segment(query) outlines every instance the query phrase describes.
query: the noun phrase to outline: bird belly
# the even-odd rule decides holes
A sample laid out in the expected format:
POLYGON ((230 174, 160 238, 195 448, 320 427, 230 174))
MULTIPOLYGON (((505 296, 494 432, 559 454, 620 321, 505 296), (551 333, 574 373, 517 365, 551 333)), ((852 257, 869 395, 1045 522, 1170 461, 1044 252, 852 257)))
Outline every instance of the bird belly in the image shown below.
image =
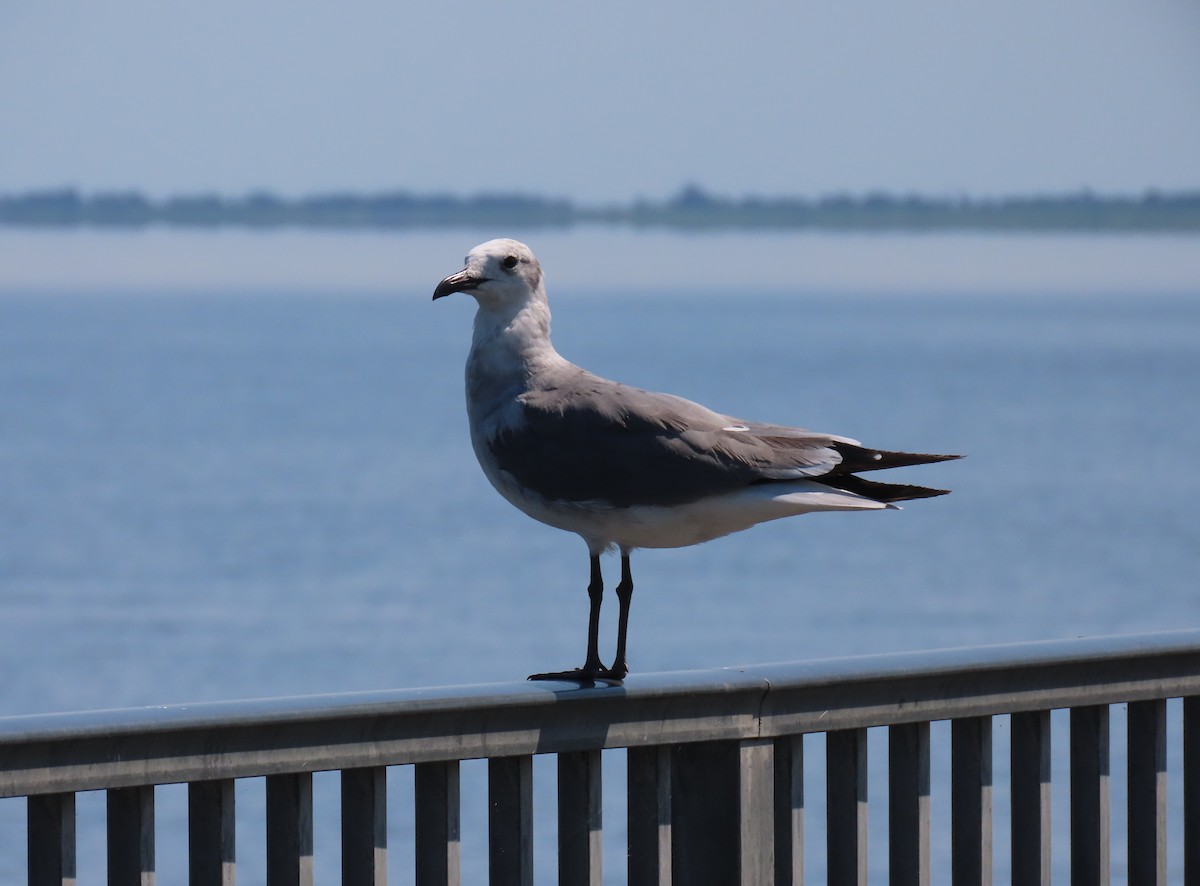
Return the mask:
POLYGON ((816 511, 857 510, 873 510, 887 507, 879 502, 806 481, 756 484, 735 492, 723 494, 668 508, 648 505, 630 507, 612 530, 613 542, 622 547, 669 548, 697 544, 747 529, 760 523, 816 511))
POLYGON ((614 545, 626 550, 637 548, 673 548, 694 545, 747 529, 760 523, 815 511, 874 510, 887 508, 887 504, 804 480, 753 485, 737 491, 708 497, 693 502, 669 506, 641 505, 618 507, 602 501, 569 501, 547 500, 520 487, 513 479, 498 471, 495 477, 488 475, 499 492, 516 507, 539 522, 581 535, 595 552, 614 545))

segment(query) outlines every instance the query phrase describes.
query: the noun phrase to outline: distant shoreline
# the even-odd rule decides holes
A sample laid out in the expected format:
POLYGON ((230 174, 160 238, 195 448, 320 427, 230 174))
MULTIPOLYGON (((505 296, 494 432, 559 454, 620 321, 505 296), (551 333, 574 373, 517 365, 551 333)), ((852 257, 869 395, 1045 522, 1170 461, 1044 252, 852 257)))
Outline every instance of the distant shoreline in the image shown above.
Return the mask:
POLYGON ((1002 233, 1057 232, 1161 233, 1200 231, 1200 191, 1166 193, 1150 191, 1138 196, 1105 196, 1083 191, 1071 194, 988 198, 952 198, 876 193, 859 196, 841 194, 812 199, 795 197, 723 197, 689 184, 671 199, 599 206, 580 205, 568 200, 516 194, 484 194, 466 197, 396 191, 374 194, 336 193, 290 198, 262 192, 231 198, 208 193, 153 199, 136 192, 81 193, 71 188, 0 196, 0 226, 31 228, 99 227, 104 228, 178 227, 211 228, 436 229, 503 225, 550 229, 599 224, 639 229, 752 231, 756 230, 883 231, 972 231, 1002 233))

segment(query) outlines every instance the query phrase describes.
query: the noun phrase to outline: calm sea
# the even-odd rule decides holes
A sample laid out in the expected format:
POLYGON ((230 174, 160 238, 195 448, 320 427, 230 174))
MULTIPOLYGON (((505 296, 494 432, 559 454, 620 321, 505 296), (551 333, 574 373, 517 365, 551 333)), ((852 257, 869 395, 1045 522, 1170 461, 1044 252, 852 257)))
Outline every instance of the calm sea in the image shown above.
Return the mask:
MULTIPOLYGON (((505 504, 484 481, 467 443, 461 377, 474 305, 465 297, 430 303, 431 288, 478 238, 467 237, 435 262, 427 284, 377 289, 111 286, 105 293, 13 287, 0 296, 0 674, 0 715, 194 701, 511 680, 581 663, 586 613, 587 552, 578 539, 532 522, 505 504)), ((689 550, 636 553, 630 662, 637 672, 1200 626, 1200 466, 1200 279, 1191 294, 1022 287, 1020 292, 820 291, 780 285, 595 289, 580 274, 551 296, 558 349, 602 375, 689 397, 731 414, 844 434, 883 447, 968 454, 967 460, 900 471, 903 479, 953 488, 954 494, 887 513, 803 516, 689 550)), ((80 883, 103 883, 102 797, 80 799, 80 883)), ((24 864, 23 805, 0 801, 0 883, 18 880, 24 864)), ((262 880, 257 824, 239 824, 240 883, 262 880)), ((469 877, 484 844, 483 818, 464 808, 464 850, 469 877)), ((159 882, 184 881, 181 843, 163 835, 159 882)), ((324 833, 318 818, 318 874, 336 880, 336 836, 324 833)), ((412 816, 397 808, 393 880, 409 882, 403 833, 412 816)), ((160 822, 184 820, 184 794, 162 788, 160 822)), ((552 838, 539 830, 539 871, 553 880, 552 838)), ((248 820, 262 803, 260 783, 239 786, 248 820)), ((721 262, 721 253, 696 240, 696 261, 721 262)), ((336 799, 336 783, 319 778, 317 798, 336 799)), ((608 856, 611 882, 623 880, 620 855, 608 856)), ((482 785, 470 784, 467 803, 482 809, 482 785)), ((949 812, 935 796, 935 818, 949 812)))

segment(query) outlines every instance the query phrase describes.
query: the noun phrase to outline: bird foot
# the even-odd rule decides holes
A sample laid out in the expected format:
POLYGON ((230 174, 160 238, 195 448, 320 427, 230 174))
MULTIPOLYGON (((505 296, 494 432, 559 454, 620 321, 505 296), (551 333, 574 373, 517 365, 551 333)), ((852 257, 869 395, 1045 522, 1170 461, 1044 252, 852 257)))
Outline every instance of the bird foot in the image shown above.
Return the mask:
POLYGON ((619 671, 602 666, 594 667, 587 666, 566 671, 543 673, 530 675, 527 680, 534 681, 565 681, 583 683, 602 681, 621 683, 628 669, 619 671))

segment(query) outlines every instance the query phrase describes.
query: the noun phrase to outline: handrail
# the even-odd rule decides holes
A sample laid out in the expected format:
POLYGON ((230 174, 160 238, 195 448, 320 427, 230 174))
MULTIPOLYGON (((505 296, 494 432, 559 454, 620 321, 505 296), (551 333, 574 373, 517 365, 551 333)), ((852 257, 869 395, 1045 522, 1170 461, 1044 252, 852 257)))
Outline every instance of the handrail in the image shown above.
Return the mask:
POLYGON ((1200 631, 1190 630, 1128 637, 1050 641, 633 676, 622 685, 577 686, 565 683, 512 683, 355 693, 0 718, 0 797, 378 766, 720 740, 736 740, 1173 697, 1200 695, 1200 631))
MULTIPOLYGON (((1182 776, 1184 831, 1200 834, 1200 630, 1138 636, 1054 641, 635 676, 623 684, 511 683, 197 704, 0 718, 0 796, 26 796, 29 884, 76 882, 76 793, 106 790, 109 883, 145 883, 155 870, 155 788, 166 783, 188 783, 188 873, 193 884, 232 882, 235 866, 235 779, 266 776, 266 879, 270 886, 313 882, 313 772, 340 769, 343 884, 380 883, 387 869, 387 767, 413 764, 415 825, 412 836, 417 883, 460 884, 460 760, 487 757, 489 880, 533 886, 533 754, 557 754, 560 883, 602 883, 602 750, 623 747, 627 780, 626 868, 630 885, 709 882, 788 885, 804 880, 806 734, 825 733, 825 867, 830 883, 864 883, 867 869, 868 727, 887 728, 888 877, 893 884, 929 884, 931 865, 931 722, 950 720, 951 856, 955 886, 992 882, 993 718, 1009 716, 1009 868, 1014 882, 1049 884, 1051 876, 1051 709, 1069 709, 1070 867, 1073 884, 1107 884, 1110 878, 1110 707, 1125 703, 1126 838, 1129 882, 1165 884, 1169 868, 1166 831, 1168 775, 1182 776), (1168 766, 1168 699, 1182 698, 1182 766, 1168 766)), ((1183 845, 1183 883, 1200 886, 1200 840, 1183 845)))

